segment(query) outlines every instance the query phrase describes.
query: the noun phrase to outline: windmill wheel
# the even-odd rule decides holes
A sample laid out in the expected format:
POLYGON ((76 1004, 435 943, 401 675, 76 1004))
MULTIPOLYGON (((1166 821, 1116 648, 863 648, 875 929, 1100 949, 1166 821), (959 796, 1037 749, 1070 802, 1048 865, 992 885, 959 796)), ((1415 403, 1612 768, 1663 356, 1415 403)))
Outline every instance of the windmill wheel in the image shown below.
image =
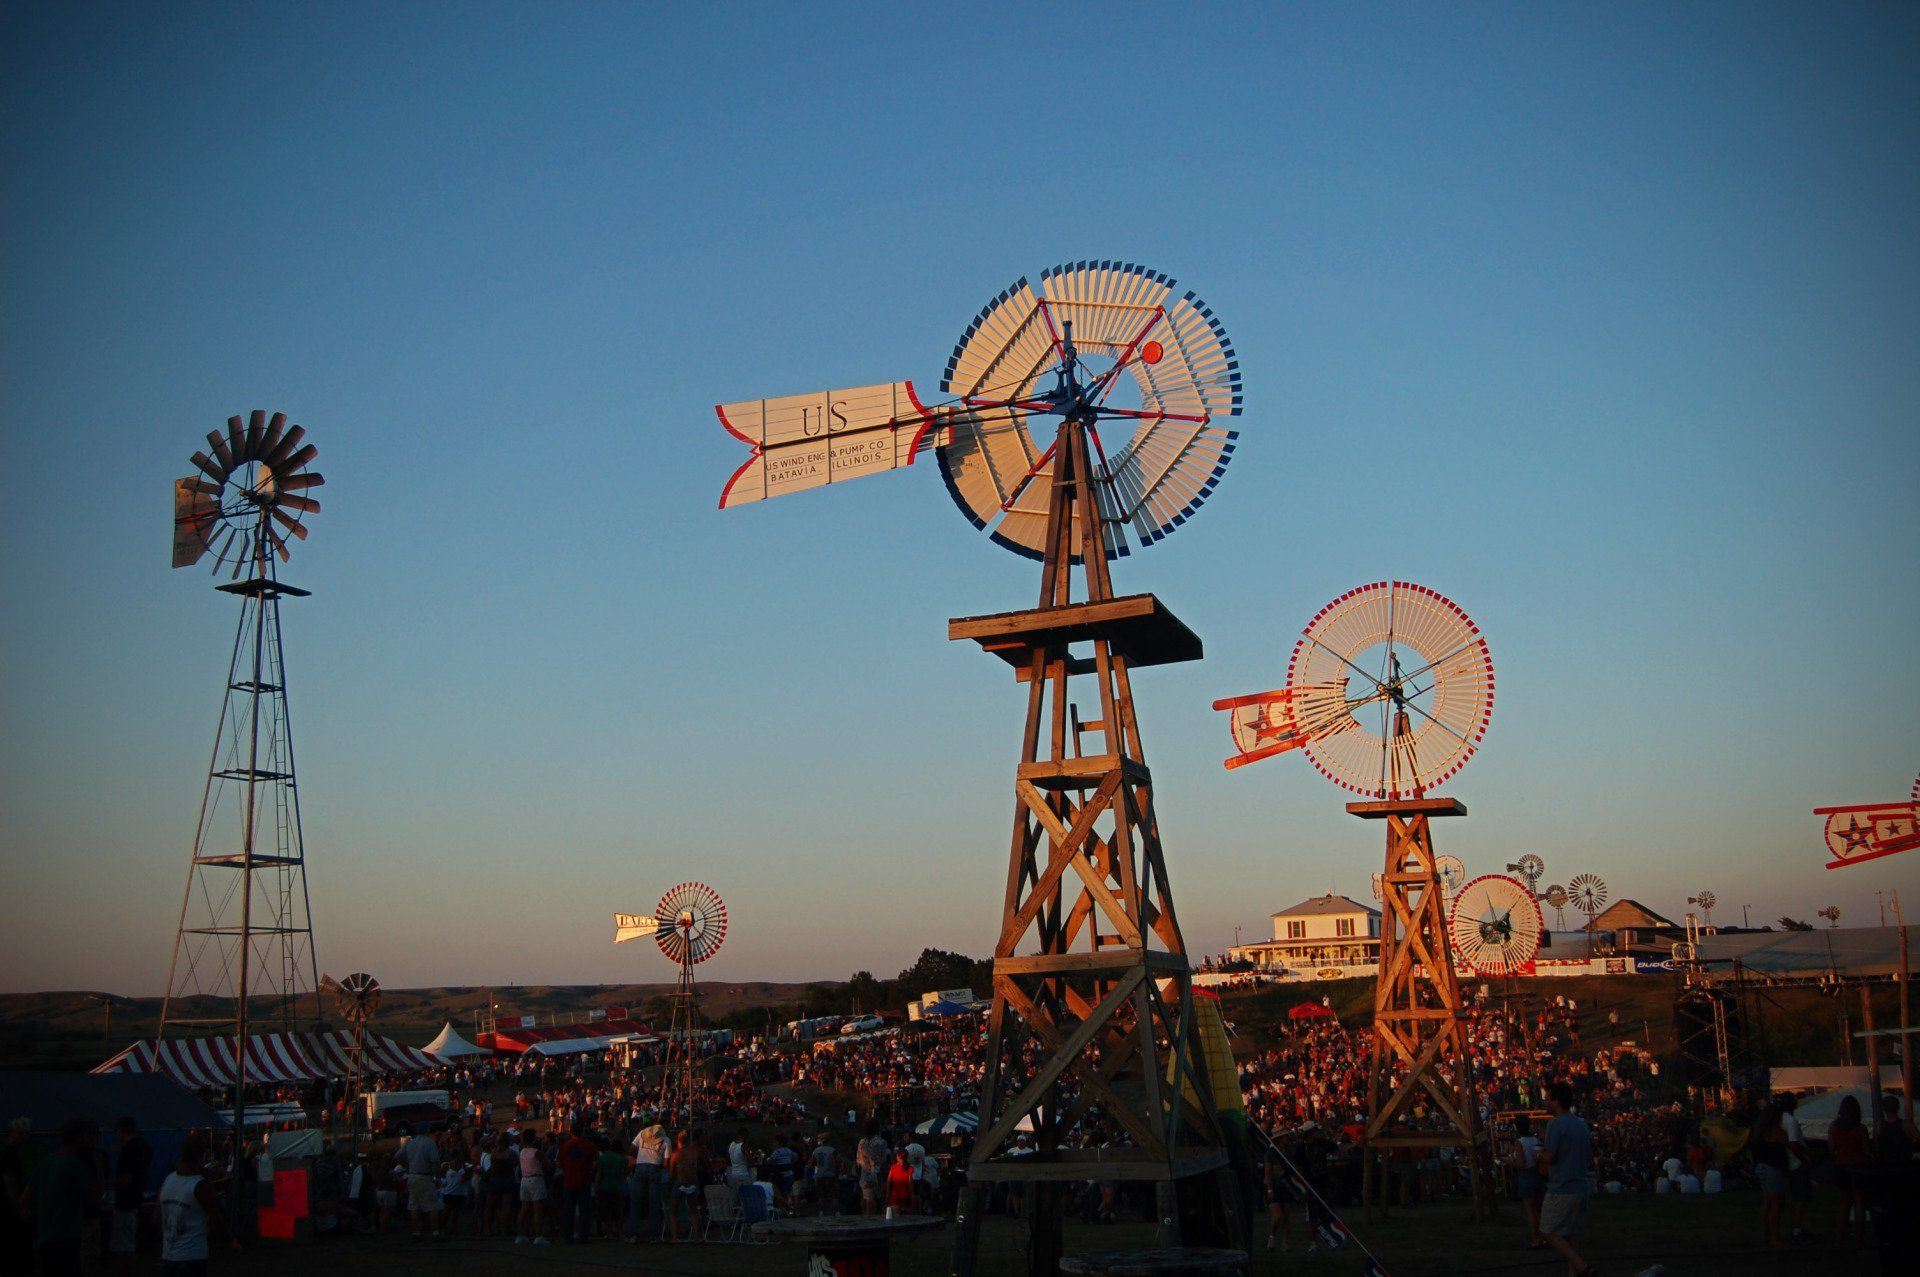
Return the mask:
POLYGON ((1371 877, 1370 885, 1373 899, 1381 902, 1384 898, 1384 884, 1383 875, 1375 872, 1371 877))
POLYGON ((194 452, 190 459, 199 473, 175 481, 173 567, 190 566, 211 552, 216 572, 230 563, 235 577, 250 563, 264 576, 269 552, 284 562, 289 558, 289 539, 304 540, 308 534, 304 518, 320 511, 320 504, 305 493, 325 483, 323 475, 305 469, 317 455, 317 447, 303 442, 306 431, 298 425, 288 427, 285 414, 254 410, 249 418, 229 417, 225 434, 215 430, 207 435, 208 452, 194 452))
POLYGON ((1466 884, 1457 896, 1449 920, 1449 935, 1454 949, 1477 973, 1485 975, 1509 974, 1525 967, 1536 957, 1545 928, 1542 914, 1530 888, 1521 881, 1502 875, 1484 875, 1466 884))
POLYGON ((1554 884, 1549 886, 1543 897, 1549 905, 1557 909, 1563 909, 1569 902, 1570 898, 1566 889, 1558 884, 1554 884))
POLYGON ((661 899, 654 914, 661 924, 655 940, 662 952, 676 963, 696 964, 709 959, 720 946, 726 933, 727 913, 724 903, 713 889, 701 883, 693 882, 672 887, 661 899))
POLYGON ((360 1025, 370 1019, 380 1000, 381 990, 378 980, 367 973, 357 971, 338 981, 328 977, 323 980, 323 987, 333 990, 337 1008, 341 1015, 353 1024, 360 1025))
POLYGON ((1590 917, 1597 914, 1606 904, 1608 893, 1605 883, 1596 875, 1583 873, 1572 878, 1568 885, 1568 895, 1575 907, 1590 917))
POLYGON ((1411 583, 1381 581, 1350 591, 1320 610, 1295 646, 1287 678, 1295 718, 1306 752, 1321 772, 1342 786, 1377 799, 1419 796, 1443 783, 1463 767, 1485 734, 1493 702, 1494 676, 1488 648, 1476 625, 1459 607, 1435 591, 1411 583))
POLYGON ((1519 858, 1516 868, 1519 874, 1527 883, 1530 890, 1537 891, 1537 885, 1544 872, 1544 862, 1538 854, 1528 853, 1519 858))
POLYGON ((1441 882, 1443 894, 1448 897, 1456 896, 1467 880, 1464 863, 1457 857, 1449 854, 1438 857, 1436 861, 1436 870, 1441 882))
POLYGON ((1717 898, 1711 890, 1702 890, 1693 898, 1703 911, 1709 914, 1717 903, 1717 898))
MULTIPOLYGON (((1216 485, 1233 451, 1236 434, 1211 423, 1240 413, 1240 371, 1233 347, 1212 311, 1191 290, 1177 297, 1169 275, 1117 261, 1079 261, 1042 271, 1038 291, 1023 277, 986 304, 956 344, 941 386, 959 405, 935 415, 943 427, 938 466, 961 513, 1001 545, 1034 559, 1044 558, 1049 498, 1055 474, 1053 427, 1036 437, 1029 419, 1073 412, 1091 421, 1100 541, 1108 555, 1126 554, 1128 527, 1143 545, 1159 540, 1192 515, 1216 485), (1085 397, 1070 393, 1074 384, 1088 388, 1085 397)), ((1092 540, 1075 515, 1072 549, 1078 562, 1092 540)))

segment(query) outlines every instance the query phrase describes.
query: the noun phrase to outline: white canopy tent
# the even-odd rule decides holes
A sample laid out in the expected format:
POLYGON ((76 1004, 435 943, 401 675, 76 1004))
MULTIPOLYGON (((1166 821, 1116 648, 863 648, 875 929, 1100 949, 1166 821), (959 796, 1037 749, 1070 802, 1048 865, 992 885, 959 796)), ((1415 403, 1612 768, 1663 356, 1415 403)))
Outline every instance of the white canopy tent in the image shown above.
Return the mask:
POLYGON ((524 1053, 530 1056, 556 1056, 608 1050, 610 1043, 609 1039, 604 1037, 585 1037, 534 1043, 524 1053))
POLYGON ((422 1049, 432 1055, 447 1059, 477 1056, 489 1056, 493 1053, 486 1048, 478 1046, 464 1039, 451 1023, 447 1022, 436 1038, 422 1049))

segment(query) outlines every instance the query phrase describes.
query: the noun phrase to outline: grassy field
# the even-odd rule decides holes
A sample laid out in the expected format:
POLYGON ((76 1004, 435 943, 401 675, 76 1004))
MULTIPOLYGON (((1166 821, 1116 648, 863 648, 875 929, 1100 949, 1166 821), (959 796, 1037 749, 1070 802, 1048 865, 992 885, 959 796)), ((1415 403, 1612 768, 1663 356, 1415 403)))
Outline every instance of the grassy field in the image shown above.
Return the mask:
MULTIPOLYGON (((698 1277, 721 1274, 804 1274, 805 1253, 802 1247, 701 1244, 630 1246, 606 1241, 582 1247, 519 1247, 506 1240, 463 1237, 416 1244, 403 1237, 359 1237, 215 1256, 214 1273, 313 1276, 341 1271, 428 1274, 627 1271, 698 1277)), ((1808 1272, 1823 1261, 1852 1273, 1874 1272, 1872 1259, 1840 1260, 1822 1243, 1775 1253, 1758 1244, 1758 1198, 1750 1191, 1710 1197, 1641 1196, 1597 1199, 1586 1257, 1609 1277, 1627 1277, 1659 1262, 1671 1277, 1770 1277, 1808 1272)), ((1527 1250, 1524 1219, 1516 1206, 1504 1203, 1499 1218, 1475 1224, 1460 1206, 1446 1205, 1397 1212, 1387 1221, 1349 1221, 1359 1237, 1394 1277, 1446 1277, 1469 1274, 1557 1277, 1566 1267, 1547 1252, 1527 1250)), ((1360 1268, 1360 1251, 1352 1243, 1336 1252, 1305 1253, 1304 1227, 1299 1224, 1288 1252, 1255 1251, 1251 1271, 1256 1277, 1298 1274, 1350 1277, 1360 1268)), ((1009 1277, 1024 1272, 1024 1231, 1016 1221, 992 1217, 982 1230, 981 1277, 1009 1277)), ((950 1260, 951 1230, 895 1243, 892 1270, 900 1277, 945 1277, 950 1260)), ((1151 1245, 1149 1225, 1091 1226, 1069 1221, 1065 1240, 1068 1254, 1151 1245)), ((1831 1226, 1832 1197, 1817 1194, 1809 1219, 1821 1232, 1831 1226)))

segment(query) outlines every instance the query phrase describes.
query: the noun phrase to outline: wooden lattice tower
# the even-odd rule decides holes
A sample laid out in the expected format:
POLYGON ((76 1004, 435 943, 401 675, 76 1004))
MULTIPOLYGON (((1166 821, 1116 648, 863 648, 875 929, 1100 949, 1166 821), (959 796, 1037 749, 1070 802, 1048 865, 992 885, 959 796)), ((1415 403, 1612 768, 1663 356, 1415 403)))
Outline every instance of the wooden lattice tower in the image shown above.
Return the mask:
POLYGON ((959 1214, 955 1272, 972 1274, 979 1221, 975 1185, 1000 1179, 1035 1183, 1030 1272, 1058 1271, 1063 1184, 1095 1178, 1155 1182, 1160 1244, 1179 1244, 1178 1180, 1226 1166, 1227 1154, 1199 1053, 1187 954, 1173 902, 1130 683, 1133 667, 1200 658, 1201 642, 1152 595, 1113 596, 1108 558, 1087 530, 1100 529, 1085 424, 1070 416, 1059 427, 1038 609, 951 621, 950 638, 973 640, 1011 664, 1028 691, 1002 927, 996 947, 980 1125, 959 1214), (1091 1115, 1107 1122, 1110 1147, 1069 1147, 1065 1137, 1091 1115), (1090 678, 1100 717, 1081 722, 1069 694, 1090 678), (1009 1156, 1022 1121, 1032 1126, 1032 1152, 1009 1156), (1081 563, 1085 599, 1073 601, 1074 561, 1081 563), (1035 1065, 1025 1064, 1028 1045, 1039 1046, 1035 1065), (1071 653, 1072 644, 1091 645, 1085 657, 1071 653))
POLYGON ((1491 1211, 1490 1165, 1471 1085, 1470 1058, 1446 910, 1430 823, 1432 817, 1465 816, 1465 805, 1453 798, 1409 798, 1347 804, 1349 814, 1387 822, 1386 858, 1382 875, 1380 961, 1374 997, 1374 1031, 1368 1071, 1368 1115, 1363 1197, 1371 1211, 1381 1155, 1397 1148, 1459 1147, 1466 1152, 1475 1209, 1491 1211), (1424 1102, 1446 1122, 1442 1128, 1415 1120, 1414 1109, 1424 1102))

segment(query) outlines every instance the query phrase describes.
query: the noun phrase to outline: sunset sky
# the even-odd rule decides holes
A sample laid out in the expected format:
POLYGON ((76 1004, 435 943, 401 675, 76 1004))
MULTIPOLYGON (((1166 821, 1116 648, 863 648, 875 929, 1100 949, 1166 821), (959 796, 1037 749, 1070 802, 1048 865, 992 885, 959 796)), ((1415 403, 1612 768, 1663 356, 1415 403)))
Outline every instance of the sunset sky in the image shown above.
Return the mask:
POLYGON ((162 990, 236 613, 205 571, 168 570, 170 486, 208 430, 253 407, 285 411, 319 444, 325 508, 283 577, 314 592, 283 613, 320 967, 403 985, 668 979, 657 951, 611 944, 611 915, 695 878, 726 896, 734 922, 709 979, 801 979, 899 971, 927 944, 984 955, 997 931, 1023 701, 1003 664, 944 637, 947 618, 1030 605, 1038 570, 972 531, 930 466, 723 513, 715 501, 745 451, 715 423, 715 402, 908 378, 933 389, 967 320, 1012 280, 1079 257, 1129 259, 1168 272, 1209 301, 1238 347, 1247 388, 1239 451, 1217 492, 1180 534, 1115 565, 1121 592, 1154 591, 1205 640, 1206 661, 1144 671, 1134 680, 1174 890, 1192 950, 1267 934, 1269 913, 1332 887, 1365 900, 1382 838, 1299 756, 1231 772, 1216 697, 1279 686, 1297 631, 1343 589, 1394 576, 1455 598, 1489 636, 1499 689, 1485 746, 1446 790, 1472 810, 1438 835, 1476 873, 1535 851, 1558 882, 1584 870, 1674 919, 1707 887, 1724 923, 1842 907, 1844 925, 1877 921, 1875 892, 1896 887, 1920 915, 1920 852, 1830 873, 1813 807, 1908 797, 1920 749, 1920 8, 1882 4, 1103 6, 12 5, 0 12, 0 474, 0 989, 162 990))

